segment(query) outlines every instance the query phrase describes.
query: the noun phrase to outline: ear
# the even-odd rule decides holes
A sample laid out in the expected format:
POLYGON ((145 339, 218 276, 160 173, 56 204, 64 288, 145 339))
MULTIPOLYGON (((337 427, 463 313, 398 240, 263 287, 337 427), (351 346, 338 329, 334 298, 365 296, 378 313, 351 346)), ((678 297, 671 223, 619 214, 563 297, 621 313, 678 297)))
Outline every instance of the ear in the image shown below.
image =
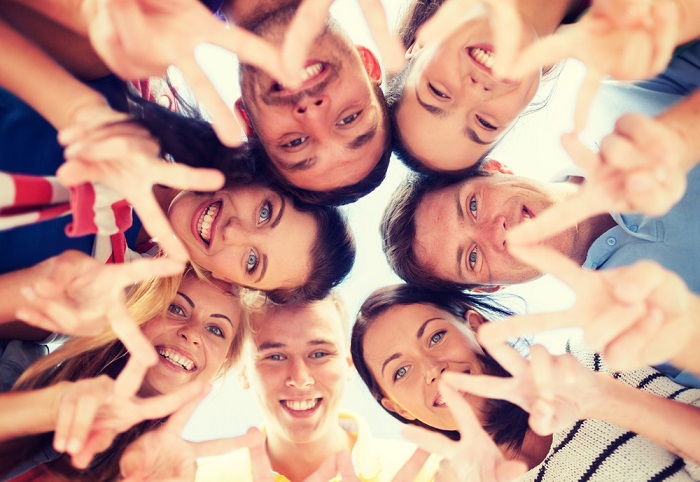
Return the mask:
POLYGON ((381 67, 379 62, 375 55, 371 51, 365 47, 357 45, 356 48, 359 54, 363 64, 371 80, 377 84, 381 84, 382 74, 381 67))
POLYGON ((424 48, 424 44, 418 39, 416 39, 409 47, 406 51, 405 54, 405 59, 409 59, 413 57, 418 55, 423 49, 424 48))
POLYGON ((240 385, 246 390, 250 389, 250 384, 247 375, 246 366, 245 368, 245 363, 241 363, 241 367, 238 371, 238 377, 240 385))
POLYGON ((235 102, 234 106, 235 108, 234 110, 237 116, 238 121, 241 124, 245 131, 246 136, 250 137, 254 136, 253 126, 250 120, 249 115, 242 100, 242 98, 238 98, 235 102))
POLYGON ((416 420, 416 418, 397 404, 391 400, 385 397, 383 397, 380 402, 385 409, 391 412, 395 413, 408 420, 416 420))
POLYGON ((477 333, 479 328, 485 321, 484 317, 479 313, 476 310, 468 309, 464 316, 465 320, 470 327, 473 333, 477 333))
POLYGON ((500 285, 494 285, 490 286, 486 285, 485 286, 481 286, 477 288, 471 289, 470 291, 474 293, 494 293, 502 289, 504 287, 500 285))
POLYGON ((348 372, 347 379, 351 381, 355 374, 355 369, 351 354, 350 353, 348 349, 348 353, 346 357, 346 362, 348 365, 348 372))

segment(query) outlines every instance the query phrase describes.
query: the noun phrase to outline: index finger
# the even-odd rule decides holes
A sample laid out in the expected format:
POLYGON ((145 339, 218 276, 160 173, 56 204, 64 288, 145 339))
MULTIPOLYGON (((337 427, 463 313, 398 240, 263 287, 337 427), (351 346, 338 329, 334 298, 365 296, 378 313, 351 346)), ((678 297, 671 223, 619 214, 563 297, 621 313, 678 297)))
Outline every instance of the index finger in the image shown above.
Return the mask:
POLYGON ((580 132, 584 130, 586 126, 590 109, 598 89, 602 80, 603 76, 593 65, 587 65, 586 73, 581 85, 577 99, 574 115, 574 132, 580 132))
MULTIPOLYGON (((329 7, 333 0, 304 0, 297 8, 293 18, 286 31, 282 48, 281 57, 285 71, 291 78, 299 77, 306 66, 304 65, 308 57, 308 51, 311 45, 324 30, 329 13, 329 7)), ((302 82, 302 78, 297 78, 295 82, 287 87, 296 87, 302 82)))
POLYGON ((521 78, 545 66, 553 65, 562 60, 570 57, 574 57, 576 53, 574 46, 579 40, 578 27, 573 26, 537 40, 521 51, 513 62, 507 75, 510 78, 521 78))
POLYGON ((404 49, 399 41, 390 31, 388 27, 385 11, 380 0, 358 0, 370 31, 380 51, 381 58, 389 73, 395 73, 400 71, 403 67, 405 63, 404 49))
POLYGON ((479 331, 479 338, 484 346, 491 353, 494 345, 506 343, 504 342, 510 338, 524 336, 557 329, 579 326, 575 317, 567 311, 562 312, 550 312, 519 315, 511 316, 496 323, 489 323, 482 326, 479 331))
POLYGON ((125 347, 129 352, 132 358, 139 360, 140 363, 148 367, 153 365, 158 361, 158 356, 152 344, 145 336, 124 306, 119 307, 113 307, 108 313, 108 318, 113 331, 125 347))
POLYGON ((581 287, 585 287, 586 283, 590 280, 591 274, 582 268, 579 264, 552 248, 540 245, 529 245, 527 246, 515 245, 509 247, 510 252, 517 258, 535 268, 541 273, 547 273, 552 275, 564 282, 576 291, 581 287))
MULTIPOLYGON (((164 414, 170 413, 172 409, 176 409, 169 418, 166 424, 168 429, 179 435, 182 431, 201 401, 208 395, 211 385, 207 384, 189 383, 176 391, 169 394, 158 397, 153 397, 147 401, 152 402, 154 398, 160 398, 157 404, 164 414)), ((153 404, 155 409, 156 404, 153 404)))
POLYGON ((500 77, 508 77, 510 68, 513 64, 518 55, 518 48, 521 42, 522 34, 522 23, 518 12, 512 0, 489 0, 488 3, 491 9, 491 18, 490 23, 494 38, 495 60, 493 68, 494 73, 500 77))
POLYGON ((115 381, 114 392, 119 396, 127 398, 132 397, 139 390, 148 367, 143 363, 137 357, 131 356, 115 381))
POLYGON ((408 460, 404 464, 391 481, 395 482, 413 482, 421 470, 431 454, 425 450, 417 447, 416 449, 408 460))
POLYGON ((479 0, 448 0, 440 6, 436 13, 421 26, 416 35, 416 39, 419 36, 427 43, 439 44, 455 30, 467 21, 474 17, 483 15, 487 12, 479 0))
POLYGON ((478 440, 486 438, 492 443, 490 438, 484 431, 474 413, 472 408, 457 391, 445 382, 440 382, 439 387, 440 392, 458 426, 458 428, 462 440, 473 440, 478 444, 478 440))
POLYGON ((171 187, 183 190, 200 191, 215 191, 221 188, 225 182, 225 177, 222 172, 217 169, 209 168, 195 168, 178 163, 169 163, 159 162, 152 166, 150 174, 154 180, 161 184, 171 187))
POLYGON ((105 266, 112 282, 122 288, 139 282, 158 277, 172 276, 182 273, 184 266, 181 262, 168 258, 156 258, 154 259, 141 259, 121 264, 105 266))

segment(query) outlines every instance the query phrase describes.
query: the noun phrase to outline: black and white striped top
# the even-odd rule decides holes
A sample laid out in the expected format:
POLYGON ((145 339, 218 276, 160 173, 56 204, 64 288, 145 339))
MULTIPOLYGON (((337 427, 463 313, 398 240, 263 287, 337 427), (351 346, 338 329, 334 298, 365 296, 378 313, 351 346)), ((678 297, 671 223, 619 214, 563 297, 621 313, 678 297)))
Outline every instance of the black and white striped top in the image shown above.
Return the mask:
MULTIPOLYGON (((617 481, 625 482, 692 481, 700 480, 700 467, 689 460, 679 457, 646 438, 599 420, 588 419, 579 421, 564 430, 554 434, 551 448, 543 462, 517 480, 524 482, 617 481)), ((621 373, 608 369, 602 357, 577 345, 567 344, 567 351, 573 354, 584 366, 613 376, 624 383, 666 398, 700 407, 700 389, 684 388, 650 367, 621 373)))

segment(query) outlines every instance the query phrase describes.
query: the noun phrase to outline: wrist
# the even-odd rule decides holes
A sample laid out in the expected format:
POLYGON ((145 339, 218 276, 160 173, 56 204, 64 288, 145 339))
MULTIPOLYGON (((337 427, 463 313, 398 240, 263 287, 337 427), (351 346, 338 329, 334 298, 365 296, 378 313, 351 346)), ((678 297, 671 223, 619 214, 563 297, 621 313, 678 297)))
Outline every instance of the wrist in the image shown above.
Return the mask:
POLYGON ((617 381, 609 376, 598 372, 594 373, 595 380, 593 389, 589 398, 588 403, 584 403, 582 409, 580 419, 594 419, 603 420, 611 409, 615 404, 617 400, 616 393, 616 389, 618 385, 617 381))

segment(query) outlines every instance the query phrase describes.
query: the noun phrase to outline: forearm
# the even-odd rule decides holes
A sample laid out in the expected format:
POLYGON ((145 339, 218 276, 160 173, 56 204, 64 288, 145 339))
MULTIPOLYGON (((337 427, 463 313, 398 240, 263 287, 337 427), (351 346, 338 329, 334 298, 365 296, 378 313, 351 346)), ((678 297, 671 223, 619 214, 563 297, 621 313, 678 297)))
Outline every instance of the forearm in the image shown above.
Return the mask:
POLYGON ((677 104, 665 112, 659 115, 658 119, 668 127, 672 129, 679 134, 685 145, 685 154, 682 161, 684 167, 686 171, 690 171, 700 159, 700 136, 698 136, 697 127, 700 123, 700 88, 677 104))
POLYGON ((693 331, 689 341, 686 344, 684 349, 672 358, 671 362, 675 367, 685 369, 691 371, 696 374, 700 375, 700 297, 691 293, 691 300, 688 312, 690 316, 689 322, 693 324, 693 331))
POLYGON ((603 386, 602 396, 583 418, 599 419, 646 437, 670 451, 696 463, 700 462, 700 409, 693 406, 667 399, 630 386, 611 378, 600 375, 603 386))
POLYGON ((45 388, 27 391, 0 394, 0 412, 2 416, 0 420, 0 441, 28 435, 53 431, 55 427, 58 407, 63 394, 71 382, 61 382, 45 388))
POLYGON ((0 43, 4 46, 0 51, 0 60, 3 65, 13 67, 0 69, 0 84, 29 104, 58 129, 65 127, 71 123, 76 112, 83 106, 105 102, 101 96, 67 72, 43 51, 16 31, 4 18, 0 18, 0 43))

